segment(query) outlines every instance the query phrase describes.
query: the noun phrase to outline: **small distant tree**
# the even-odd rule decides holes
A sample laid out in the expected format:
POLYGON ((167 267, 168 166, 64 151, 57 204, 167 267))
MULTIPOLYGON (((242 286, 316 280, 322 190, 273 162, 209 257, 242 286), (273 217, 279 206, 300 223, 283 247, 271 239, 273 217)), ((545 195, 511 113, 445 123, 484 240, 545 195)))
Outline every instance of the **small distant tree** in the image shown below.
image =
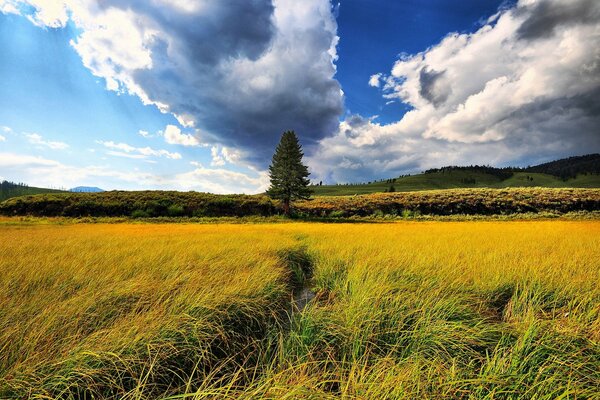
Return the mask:
POLYGON ((283 134, 273 156, 271 164, 269 168, 270 180, 271 185, 267 192, 270 197, 281 200, 282 202, 285 215, 290 215, 290 202, 297 199, 309 199, 312 192, 309 187, 310 180, 308 178, 309 174, 308 169, 302 162, 303 152, 295 132, 286 130, 283 134))

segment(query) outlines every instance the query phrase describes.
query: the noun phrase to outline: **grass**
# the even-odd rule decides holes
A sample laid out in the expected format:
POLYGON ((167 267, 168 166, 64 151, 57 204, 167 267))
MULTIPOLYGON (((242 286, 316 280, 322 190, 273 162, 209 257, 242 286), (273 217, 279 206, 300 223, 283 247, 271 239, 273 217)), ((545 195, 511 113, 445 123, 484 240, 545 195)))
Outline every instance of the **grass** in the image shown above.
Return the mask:
POLYGON ((392 184, 385 182, 375 182, 368 184, 311 186, 315 196, 335 196, 364 194, 384 192, 388 191, 391 184, 397 192, 466 188, 508 188, 512 187, 583 188, 600 188, 600 175, 595 174, 579 175, 575 178, 564 181, 552 175, 540 173, 522 172, 515 172, 513 176, 505 180, 501 180, 496 176, 479 172, 471 171, 456 170, 451 171, 412 175, 398 178, 392 184), (528 177, 534 180, 527 179, 528 177))
POLYGON ((381 224, 266 223, 262 224, 104 224, 6 223, 0 230, 0 398, 180 398, 320 398, 374 399, 393 398, 435 398, 512 399, 597 398, 600 376, 600 221, 581 221, 400 222, 381 224), (308 284, 317 295, 301 312, 290 307, 291 293, 308 284))

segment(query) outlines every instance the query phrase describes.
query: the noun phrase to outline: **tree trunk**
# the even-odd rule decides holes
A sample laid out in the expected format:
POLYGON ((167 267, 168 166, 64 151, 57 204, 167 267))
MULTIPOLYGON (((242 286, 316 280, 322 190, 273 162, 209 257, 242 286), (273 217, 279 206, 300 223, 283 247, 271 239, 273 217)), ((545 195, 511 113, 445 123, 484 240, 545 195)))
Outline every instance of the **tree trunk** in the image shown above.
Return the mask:
POLYGON ((291 200, 287 199, 283 201, 284 214, 287 216, 291 215, 290 214, 290 201, 291 200))

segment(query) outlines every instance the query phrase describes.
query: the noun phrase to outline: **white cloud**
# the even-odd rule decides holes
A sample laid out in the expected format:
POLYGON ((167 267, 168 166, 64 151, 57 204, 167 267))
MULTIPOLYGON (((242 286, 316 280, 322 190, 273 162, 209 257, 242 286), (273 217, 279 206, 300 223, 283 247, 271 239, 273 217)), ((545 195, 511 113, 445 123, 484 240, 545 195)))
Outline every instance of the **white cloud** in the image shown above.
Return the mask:
POLYGON ((138 148, 125 143, 116 143, 112 141, 98 141, 96 142, 112 150, 107 152, 107 154, 115 156, 132 158, 135 159, 142 159, 150 156, 159 157, 165 157, 171 159, 182 159, 182 155, 176 152, 172 152, 162 149, 157 150, 149 147, 144 147, 138 148), (120 151, 113 151, 118 150, 120 151))
POLYGON ((3 0, 0 4, 0 12, 7 14, 11 13, 12 14, 19 14, 19 11, 17 7, 13 4, 7 0, 3 0))
POLYGON ((451 33, 439 43, 418 54, 401 56, 388 75, 379 75, 376 82, 383 82, 384 97, 390 101, 400 100, 413 108, 397 122, 382 125, 362 116, 351 116, 341 123, 336 134, 322 140, 310 160, 314 173, 324 179, 344 181, 356 179, 368 180, 450 164, 490 164, 495 165, 526 164, 600 151, 600 6, 600 2, 588 0, 540 0, 536 1, 521 1, 513 8, 501 11, 474 33, 451 33))
POLYGON ((176 175, 173 181, 174 186, 187 190, 192 190, 205 191, 213 193, 260 193, 266 190, 269 182, 268 177, 265 173, 258 174, 258 177, 252 177, 242 173, 223 169, 206 168, 199 166, 192 171, 176 175))
POLYGON ((148 138, 153 136, 148 132, 144 130, 140 130, 139 129, 138 134, 141 136, 145 138, 148 138))
POLYGON ((0 135, 0 142, 4 142, 6 139, 4 136, 0 135))
POLYGON ((182 133, 178 127, 174 125, 167 125, 164 131, 164 137, 166 142, 170 144, 176 144, 186 146, 199 146, 200 144, 197 138, 191 135, 182 133))
POLYGON ((146 155, 140 154, 131 154, 126 152, 114 151, 110 150, 112 151, 107 151, 106 154, 113 156, 134 159, 146 159, 147 157, 146 155))
POLYGON ((49 147, 51 149, 56 150, 60 150, 65 149, 69 147, 69 145, 63 142, 55 141, 50 141, 44 140, 42 136, 38 134, 34 133, 24 133, 28 140, 31 144, 49 147))
POLYGON ((217 146, 212 146, 211 149, 211 156, 212 160, 211 162, 211 166, 221 166, 225 165, 225 161, 224 159, 219 152, 219 150, 217 146))
POLYGON ((227 163, 236 164, 241 160, 242 156, 241 152, 233 149, 222 146, 211 146, 211 156, 212 160, 211 162, 211 166, 222 166, 227 163))
POLYGON ((8 133, 12 133, 13 131, 10 127, 6 126, 2 126, 1 128, 3 132, 8 133))
POLYGON ((376 87, 380 87, 380 79, 382 75, 381 73, 377 73, 370 76, 370 78, 368 82, 369 86, 376 87))

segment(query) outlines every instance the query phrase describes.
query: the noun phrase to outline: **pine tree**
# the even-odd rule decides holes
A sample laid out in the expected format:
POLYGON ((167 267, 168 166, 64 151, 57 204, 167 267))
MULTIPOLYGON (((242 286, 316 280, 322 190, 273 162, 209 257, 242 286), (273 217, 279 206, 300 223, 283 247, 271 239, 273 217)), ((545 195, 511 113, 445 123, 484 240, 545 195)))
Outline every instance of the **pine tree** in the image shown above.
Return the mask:
POLYGON ((298 199, 310 199, 311 191, 308 186, 310 182, 308 178, 309 174, 308 169, 302 162, 303 152, 300 144, 296 135, 292 130, 284 132, 273 156, 269 169, 271 185, 267 192, 269 196, 282 201, 285 215, 289 215, 290 211, 290 201, 298 199))

